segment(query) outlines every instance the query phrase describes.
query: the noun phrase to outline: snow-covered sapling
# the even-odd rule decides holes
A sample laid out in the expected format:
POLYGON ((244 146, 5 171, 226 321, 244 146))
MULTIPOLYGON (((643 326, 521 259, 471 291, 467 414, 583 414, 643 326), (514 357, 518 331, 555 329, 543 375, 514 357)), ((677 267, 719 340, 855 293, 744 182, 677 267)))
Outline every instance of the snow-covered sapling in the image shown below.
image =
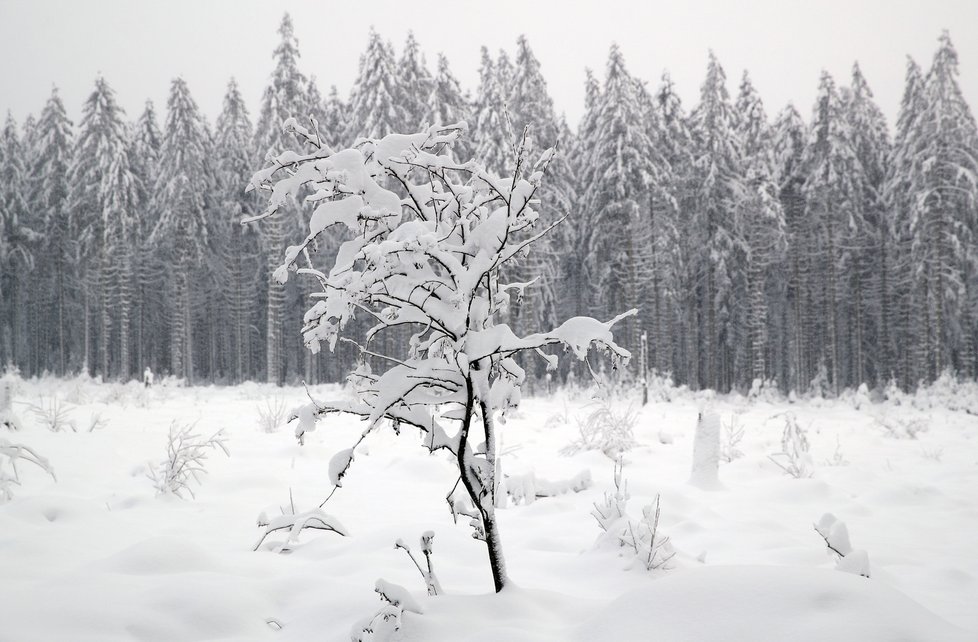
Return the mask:
POLYGON ((13 487, 21 485, 17 462, 26 462, 38 467, 57 481, 54 471, 47 459, 39 455, 33 450, 25 445, 12 443, 5 439, 0 438, 0 504, 13 499, 13 487))
POLYGON ((280 396, 276 396, 267 398, 257 406, 259 425, 263 432, 269 433, 274 432, 281 426, 287 422, 289 414, 287 406, 284 398, 280 396))
POLYGON ((648 571, 669 569, 668 565, 675 556, 669 537, 662 535, 659 530, 660 506, 660 498, 657 494, 654 503, 644 507, 642 519, 637 521, 632 520, 627 513, 627 504, 629 497, 627 490, 627 482, 623 478, 623 462, 620 456, 615 463, 614 478, 615 489, 613 493, 606 492, 602 501, 595 503, 592 513, 603 532, 599 537, 599 543, 609 543, 619 549, 621 554, 627 554, 636 560, 648 571))
POLYGON ((744 436, 745 430, 737 415, 732 415, 729 422, 723 423, 723 438, 721 444, 721 457, 725 462, 730 463, 736 459, 744 456, 744 454, 739 448, 739 444, 742 440, 744 436))
POLYGON ((592 483, 590 471, 586 468, 571 478, 554 481, 537 478, 534 472, 516 475, 505 475, 500 485, 499 493, 507 495, 514 505, 527 505, 532 503, 537 499, 557 496, 569 493, 578 493, 589 488, 592 483))
MULTIPOLYGON (((416 134, 391 134, 380 139, 358 139, 352 148, 335 151, 323 142, 314 119, 310 130, 289 118, 284 125, 300 139, 305 149, 281 153, 251 179, 250 188, 270 191, 269 206, 255 220, 286 216, 282 206, 298 197, 314 208, 308 222, 308 236, 286 250, 283 264, 273 274, 283 284, 293 272, 311 279, 317 290, 304 317, 303 335, 306 346, 316 354, 324 342, 332 351, 340 340, 356 347, 361 358, 349 378, 356 394, 353 399, 311 402, 296 412, 296 435, 301 440, 326 414, 350 413, 367 420, 359 442, 381 425, 412 426, 424 432, 424 444, 430 451, 448 450, 457 463, 459 480, 469 500, 476 537, 485 540, 495 589, 501 590, 507 579, 495 515, 496 471, 496 422, 519 403, 525 372, 513 357, 524 351, 539 355, 553 370, 558 358, 543 349, 561 344, 586 363, 592 344, 604 348, 617 363, 631 355, 615 343, 611 328, 634 310, 605 322, 583 317, 572 318, 553 330, 521 336, 499 321, 514 294, 517 298, 534 282, 506 282, 502 274, 561 221, 542 223, 532 204, 555 152, 548 149, 533 166, 527 158, 526 135, 516 146, 512 175, 498 176, 476 161, 456 162, 451 150, 466 130, 465 123, 435 126, 416 134), (315 260, 324 234, 334 226, 345 228, 346 239, 325 266, 315 260), (363 318, 372 326, 358 336, 363 318), (407 341, 398 341, 406 329, 412 333, 407 341)), ((331 477, 337 482, 353 460, 356 444, 331 465, 331 477)))
POLYGON ((850 542, 847 525, 830 513, 825 513, 814 526, 815 531, 822 537, 828 549, 837 559, 836 569, 870 578, 870 570, 868 554, 865 550, 854 550, 850 542))
POLYGON ((427 531, 421 535, 419 542, 421 550, 425 558, 426 571, 414 556, 409 546, 401 539, 396 540, 395 547, 404 550, 415 566, 421 575, 425 583, 428 595, 433 596, 439 595, 442 591, 440 584, 433 570, 432 562, 434 531, 427 531))
POLYGON ((183 425, 173 422, 170 427, 168 439, 166 459, 149 469, 147 475, 153 482, 159 494, 172 494, 184 499, 184 492, 194 498, 193 483, 201 483, 201 476, 206 473, 205 462, 210 451, 215 449, 222 451, 225 455, 230 456, 223 429, 206 438, 194 432, 195 424, 183 425))
POLYGON ((351 642, 388 642, 394 639, 394 634, 400 629, 403 611, 423 614, 423 609, 404 587, 387 581, 383 579, 377 579, 375 589, 382 601, 382 605, 374 615, 369 616, 354 624, 351 630, 351 642))
POLYGON ((69 429, 73 432, 77 432, 77 426, 72 416, 74 406, 61 400, 55 395, 49 398, 40 398, 37 404, 28 404, 28 408, 40 424, 53 432, 61 432, 69 429))
POLYGON ((796 478, 808 478, 814 474, 814 465, 809 450, 809 444, 805 430, 798 422, 793 413, 784 413, 785 425, 782 437, 782 452, 769 455, 769 459, 788 474, 796 478))
POLYGON ((560 452, 569 455, 588 450, 600 450, 608 457, 614 460, 622 453, 633 448, 636 444, 634 437, 634 429, 638 414, 631 406, 623 407, 611 398, 604 398, 592 403, 590 412, 583 418, 577 418, 578 437, 560 452))
POLYGON ((290 552, 295 546, 301 533, 305 530, 316 530, 333 532, 344 537, 349 533, 340 522, 333 516, 323 511, 321 506, 308 511, 297 513, 290 493, 290 506, 288 511, 282 509, 280 515, 270 518, 262 511, 257 520, 257 525, 264 530, 260 538, 252 550, 257 551, 265 541, 268 536, 277 532, 288 531, 286 542, 273 545, 275 550, 280 553, 290 552))
POLYGON ((705 408, 699 413, 694 437, 693 460, 690 483, 700 488, 710 490, 720 487, 718 475, 720 452, 720 444, 721 422, 719 415, 710 408, 705 408))

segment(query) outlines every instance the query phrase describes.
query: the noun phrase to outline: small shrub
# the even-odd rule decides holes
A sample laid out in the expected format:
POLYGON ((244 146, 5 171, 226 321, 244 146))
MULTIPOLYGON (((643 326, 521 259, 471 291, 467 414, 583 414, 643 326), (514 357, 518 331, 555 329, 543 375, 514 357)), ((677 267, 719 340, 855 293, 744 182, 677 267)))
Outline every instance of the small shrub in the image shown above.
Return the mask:
POLYGON ((73 432, 77 432, 77 426, 72 416, 74 408, 72 404, 60 400, 56 395, 49 398, 41 397, 37 404, 28 404, 28 408, 40 424, 53 432, 62 432, 69 429, 73 432))
POLYGON ((738 447, 744 436, 745 430, 737 415, 732 415, 729 421, 723 424, 723 428, 721 446, 721 459, 728 463, 745 455, 738 447))
POLYGON ((782 440, 782 452, 770 455, 769 459, 788 474, 795 478, 807 478, 812 476, 814 472, 814 467, 810 452, 810 448, 805 429, 798 423, 796 417, 791 413, 784 413, 785 425, 782 440))
POLYGON ((175 422, 170 427, 166 459, 150 469, 147 475, 153 482, 159 494, 172 494, 185 500, 184 492, 189 494, 191 498, 195 497, 192 486, 201 483, 201 476, 206 473, 205 462, 211 450, 221 450, 226 456, 230 456, 223 429, 208 437, 204 437, 194 432, 195 424, 180 425, 175 422))
POLYGON ((876 422, 877 427, 883 430, 886 435, 891 438, 898 439, 917 440, 920 433, 927 432, 929 428, 928 422, 925 418, 919 417, 879 417, 876 422))
POLYGON ((822 537, 828 549, 836 558, 836 568, 841 571, 856 574, 866 578, 870 578, 870 570, 868 554, 862 550, 854 550, 850 542, 847 525, 830 513, 825 513, 814 527, 815 531, 822 537))
POLYGON ((276 432, 278 428, 286 423, 289 417, 289 413, 284 398, 280 396, 267 398, 257 406, 258 418, 259 427, 266 433, 276 432))
POLYGON ((587 450, 599 450, 612 459, 635 446, 634 429, 637 419, 637 411, 630 405, 623 410, 619 409, 618 404, 609 399, 603 399, 591 404, 591 410, 585 418, 577 418, 578 438, 562 450, 562 454, 570 455, 587 450))
POLYGON ((398 539, 394 547, 404 550, 414 564, 421 575, 426 587, 429 596, 438 596, 442 591, 440 584, 433 570, 432 561, 434 531, 427 531, 421 535, 419 540, 420 546, 426 562, 426 570, 420 564, 413 554, 410 548, 403 540, 398 539))
POLYGON ((38 467, 57 481, 54 471, 48 461, 30 448, 21 444, 15 444, 4 439, 0 438, 0 504, 13 499, 13 487, 21 485, 17 462, 26 462, 38 467))
POLYGON ((668 570, 669 564, 675 556, 669 537, 663 535, 659 532, 660 498, 657 494, 654 503, 643 507, 643 517, 637 521, 632 520, 627 513, 627 504, 629 497, 627 490, 627 483, 623 478, 623 462, 620 456, 616 461, 614 475, 615 491, 605 493, 603 500, 595 503, 592 513, 603 532, 599 537, 599 543, 610 543, 620 548, 620 554, 631 556, 648 571, 659 570, 668 570))

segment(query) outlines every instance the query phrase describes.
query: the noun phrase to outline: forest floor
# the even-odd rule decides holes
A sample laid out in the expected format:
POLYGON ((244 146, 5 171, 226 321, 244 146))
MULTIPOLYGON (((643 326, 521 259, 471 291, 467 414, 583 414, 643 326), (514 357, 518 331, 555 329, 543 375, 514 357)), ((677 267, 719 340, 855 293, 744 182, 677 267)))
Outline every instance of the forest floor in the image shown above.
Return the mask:
MULTIPOLYGON (((304 389, 248 384, 232 387, 182 387, 99 384, 85 380, 17 381, 12 405, 22 430, 0 429, 0 440, 25 444, 49 460, 58 481, 25 462, 11 500, 0 505, 0 640, 193 640, 198 639, 349 640, 351 626, 381 606, 373 584, 380 577, 408 588, 426 613, 405 613, 398 639, 413 640, 850 640, 978 640, 978 418, 932 398, 877 402, 853 394, 842 400, 763 401, 675 392, 636 411, 635 446, 623 454, 629 513, 639 520, 642 508, 660 496, 660 528, 677 552, 668 569, 650 572, 620 549, 602 544, 592 508, 613 486, 614 462, 600 450, 562 453, 579 435, 579 423, 592 409, 586 392, 527 399, 502 429, 502 470, 513 478, 559 481, 589 470, 589 488, 499 510, 500 528, 512 587, 494 596, 484 549, 463 519, 454 524, 444 498, 455 482, 453 461, 425 452, 415 431, 383 429, 363 442, 341 487, 324 507, 350 534, 306 530, 286 555, 276 552, 287 536, 272 533, 256 553, 258 515, 312 509, 331 493, 326 466, 334 453, 352 444, 362 427, 356 419, 329 418, 299 446, 287 427, 265 431, 258 408, 281 403, 290 408, 307 400, 304 389), (158 494, 147 473, 166 458, 168 431, 172 424, 192 424, 203 436, 224 429, 230 456, 211 450, 194 498, 158 494), (744 428, 739 457, 719 465, 720 488, 705 490, 689 484, 696 414, 710 404, 725 425, 744 428), (872 578, 841 572, 813 525, 828 511, 846 523, 853 546, 868 552, 872 578), (768 456, 780 451, 786 411, 794 414, 811 444, 812 478, 787 476, 768 456), (394 541, 413 543, 427 530, 435 531, 433 564, 445 594, 428 598, 419 572, 394 541), (75 427, 53 433, 30 405, 50 407, 55 395, 75 427)), ((314 387, 313 395, 343 394, 338 387, 314 387)))

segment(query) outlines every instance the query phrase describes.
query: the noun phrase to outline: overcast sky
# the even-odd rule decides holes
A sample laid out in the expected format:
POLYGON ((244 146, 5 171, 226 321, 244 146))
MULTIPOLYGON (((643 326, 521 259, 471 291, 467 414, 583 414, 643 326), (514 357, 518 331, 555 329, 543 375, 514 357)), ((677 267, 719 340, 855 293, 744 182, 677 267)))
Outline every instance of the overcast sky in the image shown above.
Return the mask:
POLYGON ((858 60, 883 110, 892 123, 898 107, 908 53, 928 68, 941 29, 948 28, 959 53, 962 89, 973 108, 978 104, 978 1, 974 0, 681 0, 495 0, 436 2, 417 0, 304 1, 236 0, 211 1, 195 0, 0 0, 0 111, 10 109, 19 123, 29 113, 39 113, 54 83, 59 87, 70 116, 77 121, 82 103, 100 72, 107 78, 130 117, 137 117, 147 97, 155 101, 162 112, 171 78, 182 74, 206 115, 216 117, 228 78, 237 77, 254 117, 261 91, 270 74, 278 24, 285 9, 293 14, 304 73, 316 75, 323 93, 334 83, 346 97, 372 25, 400 51, 408 30, 413 30, 433 67, 437 52, 444 52, 464 87, 475 90, 480 46, 513 51, 518 34, 525 33, 540 62, 556 105, 575 127, 583 109, 584 68, 590 67, 602 74, 609 44, 620 44, 631 72, 656 86, 664 68, 670 71, 688 110, 695 101, 710 47, 716 52, 728 75, 730 91, 734 94, 743 69, 748 69, 771 115, 792 101, 807 119, 814 99, 819 73, 823 68, 846 83, 854 60, 858 60))

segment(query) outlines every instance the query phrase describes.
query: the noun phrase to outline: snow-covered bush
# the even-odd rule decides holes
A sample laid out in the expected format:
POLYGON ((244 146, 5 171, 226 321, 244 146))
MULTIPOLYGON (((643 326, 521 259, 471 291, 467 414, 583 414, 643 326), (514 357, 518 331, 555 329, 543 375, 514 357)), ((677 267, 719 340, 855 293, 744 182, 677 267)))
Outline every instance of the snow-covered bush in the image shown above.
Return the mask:
POLYGON ((425 568, 423 568, 413 554, 410 547, 401 539, 396 540, 395 547, 404 550, 415 566, 421 575, 426 587, 429 596, 438 596, 442 591, 440 584, 433 570, 432 560, 434 532, 429 530, 423 533, 419 540, 420 547, 425 559, 425 568))
POLYGON ((289 414, 284 398, 280 396, 266 397, 263 402, 258 404, 257 409, 259 426, 264 432, 269 433, 277 431, 279 427, 287 422, 289 414))
POLYGON ((0 504, 13 499, 13 487, 21 485, 17 462, 26 462, 39 468, 57 481, 54 471, 47 460, 25 445, 13 443, 0 437, 0 504))
POLYGON ((351 642, 388 642, 394 639, 394 634, 400 629, 402 617, 404 611, 422 614, 423 609, 404 587, 379 578, 375 585, 375 590, 381 598, 382 605, 375 614, 369 616, 354 624, 351 630, 351 642))
POLYGON ((728 422, 723 422, 722 438, 720 449, 721 457, 725 462, 729 463, 745 455, 739 448, 739 444, 743 439, 745 431, 744 427, 737 414, 733 414, 728 422))
POLYGON ((615 463, 614 476, 615 492, 606 492, 602 500, 594 503, 592 513, 603 532, 598 539, 599 544, 610 545, 619 549, 619 554, 633 558, 635 563, 639 563, 648 571, 670 569, 669 565, 675 555, 669 538, 659 532, 660 498, 657 494, 654 503, 643 507, 641 520, 636 521, 630 518, 627 511, 627 502, 630 497, 627 490, 627 481, 623 479, 623 461, 620 456, 615 463))
POLYGON ((903 439, 914 440, 918 439, 918 434, 929 431, 929 422, 925 417, 908 415, 905 414, 900 416, 888 416, 884 415, 877 418, 876 425, 889 437, 896 439, 903 439))
POLYGON ((45 397, 40 398, 37 404, 28 404, 29 409, 39 424, 54 432, 61 432, 69 429, 73 432, 77 432, 78 428, 73 416, 74 405, 58 399, 57 394, 49 398, 45 397))
POLYGON ((814 466, 805 429, 798 423, 797 419, 793 413, 783 413, 785 425, 782 437, 782 452, 769 455, 769 459, 788 474, 796 478, 808 478, 814 474, 814 466))
POLYGON ((184 492, 194 498, 192 485, 201 483, 201 476, 206 473, 205 462, 211 450, 221 450, 226 456, 230 456, 223 429, 206 438, 195 432, 195 424, 181 425, 175 422, 170 425, 167 448, 167 457, 157 465, 150 467, 147 475, 153 482, 158 494, 172 494, 184 500, 184 492))
POLYGON ((573 477, 565 480, 551 481, 537 478, 533 472, 517 475, 506 475, 500 485, 498 492, 503 493, 516 505, 527 505, 532 503, 537 499, 557 496, 573 492, 578 493, 589 488, 592 482, 589 470, 584 470, 573 477))
POLYGON ((752 383, 751 388, 748 393, 748 400, 753 401, 761 401, 771 403, 775 403, 783 398, 776 381, 772 379, 763 380, 759 378, 755 378, 752 383))
POLYGON ((290 502, 288 511, 284 508, 280 508, 280 515, 270 518, 264 510, 258 517, 257 525, 264 529, 260 538, 253 548, 255 552, 265 543, 268 536, 277 532, 288 531, 287 541, 274 543, 269 547, 279 553, 286 553, 293 550, 298 542, 299 536, 304 530, 316 530, 333 532, 344 537, 349 533, 336 518, 322 511, 322 503, 319 507, 301 513, 297 512, 290 493, 290 502))
POLYGON ((699 413, 694 438, 693 459, 690 483, 704 489, 716 489, 719 485, 718 471, 719 467, 721 422, 719 415, 712 409, 706 408, 699 413))
POLYGON ((854 550, 851 545, 846 524, 830 513, 825 513, 814 526, 815 530, 823 539, 828 549, 837 559, 836 568, 841 571, 852 573, 868 578, 870 577, 870 570, 868 552, 861 550, 854 550))
POLYGON ((638 413, 631 405, 625 406, 611 397, 598 400, 589 405, 589 411, 584 418, 576 418, 578 437, 562 450, 563 454, 571 455, 585 450, 599 450, 612 459, 616 459, 619 455, 635 446, 634 427, 637 421, 638 413))
MULTIPOLYGON (((604 348, 617 363, 631 355, 613 341, 612 327, 634 310, 604 322, 582 317, 572 318, 553 330, 518 337, 506 324, 496 324, 514 296, 518 298, 534 281, 506 282, 501 274, 561 221, 541 222, 532 204, 555 151, 548 149, 534 165, 527 157, 526 135, 516 144, 512 175, 499 176, 474 161, 456 162, 451 150, 467 128, 464 123, 433 127, 416 134, 391 134, 380 139, 358 139, 352 148, 335 151, 323 142, 314 119, 309 130, 290 118, 284 127, 295 134, 305 149, 281 153, 252 177, 250 188, 270 191, 268 209, 251 220, 270 219, 271 226, 279 225, 283 206, 298 197, 314 208, 308 222, 309 235, 286 250, 283 264, 273 274, 283 284, 293 272, 308 278, 317 288, 302 331, 306 346, 316 354, 324 342, 332 351, 341 340, 357 348, 361 359, 350 377, 357 397, 308 403, 296 412, 296 436, 301 440, 326 414, 350 413, 367 420, 358 444, 380 425, 413 426, 425 433, 424 444, 431 451, 446 449, 457 461, 459 480, 469 500, 476 537, 485 541, 496 591, 507 581, 494 510, 496 502, 496 421, 504 421, 506 411, 518 405, 525 373, 513 357, 522 352, 536 353, 553 371, 558 357, 543 350, 559 344, 587 363, 592 344, 604 348), (330 246, 323 237, 334 226, 344 227, 346 238, 326 264, 316 260, 318 251, 330 246), (406 328, 413 333, 407 343, 375 340, 398 335, 391 328, 406 328), (361 336, 349 336, 364 324, 350 322, 357 316, 373 325, 361 336)), ((336 484, 353 460, 352 447, 330 466, 330 478, 336 484)))

